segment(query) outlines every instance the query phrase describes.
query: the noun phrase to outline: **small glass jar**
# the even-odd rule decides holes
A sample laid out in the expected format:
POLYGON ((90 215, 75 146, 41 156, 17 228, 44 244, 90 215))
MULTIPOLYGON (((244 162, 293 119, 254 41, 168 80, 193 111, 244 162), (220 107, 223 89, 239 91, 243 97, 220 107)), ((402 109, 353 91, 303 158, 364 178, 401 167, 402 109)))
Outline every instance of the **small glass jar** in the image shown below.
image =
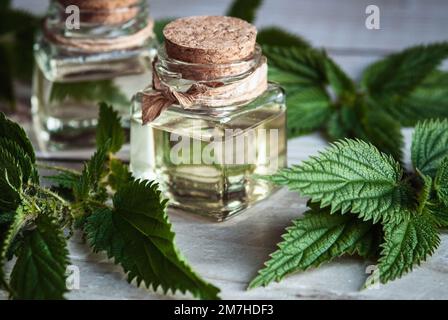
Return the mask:
MULTIPOLYGON (((268 196, 276 188, 270 183, 253 176, 271 174, 286 166, 286 116, 285 95, 283 89, 276 84, 269 83, 266 90, 248 101, 241 100, 232 93, 215 96, 205 96, 187 109, 175 103, 163 111, 160 116, 148 124, 142 125, 142 111, 145 95, 154 93, 154 89, 149 88, 136 94, 133 101, 131 125, 131 170, 135 177, 158 181, 171 206, 185 211, 210 217, 218 221, 222 221, 240 212, 268 196)), ((246 59, 227 63, 209 65, 180 61, 169 57, 164 47, 159 48, 158 59, 153 67, 161 82, 171 90, 178 92, 187 92, 193 85, 201 83, 219 83, 224 87, 247 81, 257 72, 267 73, 267 68, 261 69, 266 58, 262 55, 261 48, 257 45, 252 55, 246 59), (197 71, 208 75, 206 81, 195 80, 197 71), (222 74, 227 70, 233 70, 229 76, 212 76, 222 74), (212 68, 212 72, 206 71, 212 68)))
POLYGON ((89 148, 95 144, 95 130, 98 120, 98 102, 103 101, 113 105, 122 117, 124 126, 129 128, 131 98, 137 88, 145 88, 142 84, 151 79, 151 61, 156 54, 157 42, 152 30, 153 21, 148 18, 148 8, 146 0, 52 0, 42 30, 36 40, 34 49, 36 65, 33 82, 32 108, 35 131, 42 150, 60 150, 89 148), (79 29, 69 23, 77 22, 70 18, 71 11, 70 4, 79 7, 79 29))

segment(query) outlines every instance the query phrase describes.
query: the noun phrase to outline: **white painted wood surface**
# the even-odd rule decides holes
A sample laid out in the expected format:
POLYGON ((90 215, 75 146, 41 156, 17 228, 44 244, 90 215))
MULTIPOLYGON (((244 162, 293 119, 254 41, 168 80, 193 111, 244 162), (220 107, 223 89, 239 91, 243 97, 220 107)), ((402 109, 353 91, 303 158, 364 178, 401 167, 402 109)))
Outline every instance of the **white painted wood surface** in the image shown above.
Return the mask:
MULTIPOLYGON (((247 285, 276 246, 284 229, 292 219, 299 218, 305 209, 306 199, 284 189, 237 217, 225 223, 211 223, 198 218, 168 210, 177 235, 176 242, 191 264, 203 277, 221 288, 223 299, 374 299, 448 299, 448 236, 443 234, 441 247, 426 263, 401 279, 379 288, 359 291, 366 277, 366 263, 353 258, 341 258, 318 269, 296 274, 279 283, 263 288, 246 291, 247 285)), ((330 48, 329 52, 352 76, 357 77, 365 66, 385 53, 423 42, 447 40, 447 25, 448 1, 444 0, 374 0, 266 0, 257 22, 257 26, 278 25, 302 35, 316 45, 330 48), (368 31, 364 26, 366 4, 377 4, 381 10, 381 31, 368 31)), ((153 299, 171 298, 127 284, 121 271, 103 256, 92 254, 77 237, 70 242, 71 262, 80 268, 80 289, 71 291, 67 297, 74 299, 153 299)), ((152 16, 157 17, 203 14, 222 14, 231 1, 185 0, 151 0, 152 16)), ((297 163, 316 153, 327 145, 317 134, 288 141, 288 160, 290 164, 297 163)), ((45 1, 15 0, 16 5, 39 12, 45 11, 45 1)), ((408 152, 411 131, 405 130, 408 152)), ((187 298, 190 296, 176 296, 173 298, 187 298)))

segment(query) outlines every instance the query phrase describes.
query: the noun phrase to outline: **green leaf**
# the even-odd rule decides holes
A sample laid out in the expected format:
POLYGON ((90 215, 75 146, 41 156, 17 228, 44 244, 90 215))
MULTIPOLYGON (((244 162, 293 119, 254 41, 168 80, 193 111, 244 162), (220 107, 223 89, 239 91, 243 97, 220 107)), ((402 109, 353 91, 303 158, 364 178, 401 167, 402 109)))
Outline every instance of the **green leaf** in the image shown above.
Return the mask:
POLYGON ((355 85, 353 81, 349 77, 330 57, 326 57, 325 62, 325 68, 329 83, 337 96, 340 97, 344 95, 349 95, 354 96, 356 93, 355 85))
POLYGON ((442 203, 437 202, 435 203, 429 203, 426 207, 425 209, 430 213, 434 220, 434 222, 438 227, 443 228, 448 228, 448 207, 446 206, 442 203))
POLYGON ((5 10, 10 8, 11 0, 3 0, 0 4, 0 9, 5 10))
POLYGON ((270 260, 265 263, 265 268, 259 271, 259 275, 250 283, 249 288, 268 285, 271 281, 279 281, 287 275, 297 271, 302 271, 312 267, 317 267, 321 264, 329 261, 344 254, 353 254, 359 252, 366 254, 370 249, 364 250, 367 243, 372 243, 372 235, 371 231, 373 227, 370 223, 364 222, 351 215, 346 215, 332 214, 326 209, 309 210, 302 219, 294 220, 292 225, 286 229, 287 233, 282 236, 283 241, 278 245, 279 249, 271 255, 270 260))
POLYGON ((409 48, 401 52, 393 54, 371 65, 364 71, 361 83, 362 88, 368 92, 372 97, 381 98, 396 96, 402 96, 408 94, 420 84, 428 75, 432 73, 443 60, 448 57, 448 43, 444 42, 428 45, 422 45, 409 48))
POLYGON ((343 213, 350 212, 355 213, 364 220, 383 221, 400 221, 409 217, 409 206, 414 202, 409 192, 409 186, 402 181, 403 171, 399 163, 391 157, 379 152, 377 148, 372 145, 362 141, 346 139, 335 143, 328 149, 317 157, 313 157, 298 166, 282 170, 267 179, 281 185, 287 185, 289 189, 299 191, 302 195, 311 197, 313 202, 321 202, 321 207, 331 206, 331 213, 339 211, 343 213))
POLYGON ((114 258, 116 263, 120 264, 128 275, 128 281, 136 280, 139 286, 143 281, 147 288, 151 287, 155 290, 160 286, 166 294, 170 289, 173 293, 178 290, 184 293, 188 291, 197 297, 204 299, 217 299, 219 290, 199 277, 185 261, 174 244, 174 233, 165 211, 166 200, 162 200, 156 184, 152 184, 146 181, 133 181, 120 189, 113 198, 114 210, 104 209, 95 211, 88 219, 86 227, 87 238, 95 251, 106 251, 110 258, 114 258))
POLYGON ((411 156, 414 167, 424 174, 429 176, 435 178, 437 170, 441 164, 443 159, 448 156, 448 120, 430 120, 432 121, 427 121, 417 124, 413 136, 411 150, 411 156))
POLYGON ((325 123, 331 114, 330 99, 325 91, 316 87, 308 87, 290 94, 287 97, 287 120, 288 136, 291 137, 306 133, 321 128, 325 123))
POLYGON ((25 184, 29 183, 30 178, 33 182, 38 183, 38 176, 37 171, 28 155, 25 152, 17 143, 10 139, 0 138, 0 154, 7 153, 14 157, 14 162, 18 164, 21 170, 21 181, 25 184))
POLYGON ((325 53, 311 48, 288 47, 274 46, 268 46, 263 46, 263 51, 269 61, 270 68, 274 66, 275 73, 270 75, 272 81, 277 81, 283 84, 283 82, 277 79, 272 77, 276 72, 277 78, 284 79, 288 79, 287 85, 292 85, 292 84, 301 86, 308 85, 322 87, 324 87, 327 82, 326 72, 324 64, 326 58, 325 53))
POLYGON ((51 183, 63 188, 69 189, 73 189, 78 183, 80 179, 80 175, 78 174, 73 173, 69 172, 60 172, 59 174, 52 176, 46 176, 45 178, 51 182, 51 183))
POLYGON ((400 277, 405 273, 412 270, 413 266, 422 262, 435 251, 440 242, 439 234, 432 218, 428 213, 414 215, 408 219, 403 220, 399 223, 389 223, 384 226, 385 241, 381 248, 383 248, 379 262, 379 270, 380 282, 385 283, 400 277))
POLYGON ((22 186, 22 179, 21 181, 22 173, 20 167, 15 158, 7 151, 0 148, 0 211, 15 211, 19 205, 21 201, 21 196, 20 194, 22 186))
POLYGON ((109 139, 103 146, 99 147, 90 160, 85 164, 82 172, 77 184, 75 185, 73 190, 74 192, 75 198, 79 201, 86 199, 90 196, 95 196, 99 193, 102 193, 100 183, 102 179, 106 173, 106 165, 108 158, 108 153, 110 141, 109 139))
POLYGON ((15 243, 25 230, 26 228, 30 228, 34 218, 34 216, 26 214, 26 210, 23 206, 19 206, 15 211, 13 217, 12 223, 10 225, 5 238, 2 245, 1 258, 3 261, 7 259, 10 260, 13 258, 15 243))
POLYGON ((348 138, 352 138, 356 136, 359 131, 360 123, 356 110, 352 108, 344 106, 341 106, 338 110, 334 110, 332 114, 329 118, 326 124, 326 132, 328 137, 330 141, 334 141, 339 139, 348 138))
POLYGON ((422 186, 418 194, 418 204, 417 213, 422 214, 428 205, 430 205, 430 200, 433 187, 433 180, 430 176, 420 175, 420 179, 422 180, 422 186))
POLYGON ((382 102, 381 107, 392 117, 398 121, 404 126, 415 126, 417 122, 429 119, 444 118, 448 118, 448 72, 435 71, 430 75, 415 89, 408 95, 401 97, 397 97, 388 101, 382 102))
MULTIPOLYGON (((0 215, 0 226, 8 225, 14 221, 15 213, 15 211, 11 211, 7 212, 1 212, 0 215)), ((4 234, 3 229, 1 229, 0 236, 1 239, 4 234)))
POLYGON ((124 144, 125 140, 125 132, 121 125, 121 119, 117 111, 114 110, 112 106, 108 106, 106 103, 102 102, 99 105, 100 109, 99 114, 99 120, 96 132, 96 142, 97 146, 102 146, 106 144, 109 139, 109 152, 114 153, 118 152, 124 144))
POLYGON ((44 214, 41 214, 36 221, 36 228, 30 231, 25 237, 18 251, 18 257, 11 274, 10 284, 13 298, 18 299, 62 299, 66 290, 66 268, 68 264, 68 251, 66 247, 66 243, 61 230, 57 224, 44 214))
POLYGON ((261 45, 278 46, 293 47, 291 46, 300 47, 304 47, 308 48, 312 46, 309 43, 309 42, 297 35, 288 32, 280 28, 275 26, 273 26, 264 28, 258 32, 257 37, 257 42, 261 45))
POLYGON ((154 32, 159 42, 162 43, 164 42, 164 38, 163 31, 164 27, 169 23, 175 20, 177 18, 164 18, 162 19, 156 20, 154 26, 154 32))
POLYGON ((68 99, 74 100, 76 102, 93 102, 100 101, 117 106, 130 106, 130 100, 125 94, 121 92, 120 88, 115 85, 112 80, 95 80, 93 81, 89 81, 65 83, 58 82, 53 84, 50 95, 50 102, 63 102, 68 99))
POLYGON ((121 162, 120 160, 116 159, 111 159, 110 164, 110 173, 108 177, 108 182, 112 189, 117 190, 122 186, 123 186, 132 181, 132 175, 127 165, 121 162))
POLYGON ((0 10, 0 41, 2 45, 7 51, 7 60, 4 60, 4 65, 11 68, 13 77, 30 83, 31 81, 33 62, 33 52, 34 36, 39 24, 39 18, 26 11, 15 9, 8 9, 6 10, 0 10))
POLYGON ((236 17, 245 20, 250 23, 254 22, 258 8, 260 7, 263 1, 261 0, 234 0, 231 5, 226 14, 226 16, 236 17))
MULTIPOLYGON (((26 11, 15 9, 12 10, 10 9, 0 11, 0 35, 14 34, 20 31, 32 29, 36 24, 38 20, 35 16, 26 11)), ((20 39, 13 39, 16 40, 22 40, 20 39)))
POLYGON ((357 136, 360 138, 370 142, 374 145, 381 151, 394 157, 397 161, 401 161, 403 155, 402 153, 404 145, 404 139, 401 130, 400 123, 386 113, 378 109, 373 108, 364 114, 364 118, 362 120, 363 136, 357 136))
MULTIPOLYGON (((0 288, 4 287, 8 292, 10 291, 9 286, 6 281, 4 271, 4 267, 5 261, 12 259, 13 255, 13 249, 16 245, 18 236, 28 224, 30 220, 24 212, 23 207, 18 207, 15 212, 11 212, 8 218, 9 222, 8 221, 9 228, 4 231, 2 227, 2 233, 0 236, 0 243, 1 247, 0 258, 0 288)), ((0 217, 7 215, 0 214, 0 217)))
POLYGON ((447 207, 448 207, 448 157, 445 157, 443 161, 441 163, 436 175, 434 186, 439 200, 447 207))
POLYGON ((29 157, 34 164, 35 161, 35 155, 33 147, 24 130, 19 125, 8 119, 6 117, 3 113, 0 112, 0 137, 11 140, 18 144, 25 152, 29 157))

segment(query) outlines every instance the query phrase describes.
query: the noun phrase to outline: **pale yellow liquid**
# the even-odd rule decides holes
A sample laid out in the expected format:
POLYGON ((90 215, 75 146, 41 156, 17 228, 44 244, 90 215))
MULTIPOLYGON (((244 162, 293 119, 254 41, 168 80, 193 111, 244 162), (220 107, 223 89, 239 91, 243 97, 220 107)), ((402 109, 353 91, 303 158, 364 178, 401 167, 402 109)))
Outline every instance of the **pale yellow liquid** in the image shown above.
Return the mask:
POLYGON ((271 174, 286 166, 286 151, 285 112, 274 106, 254 111, 240 117, 230 125, 220 126, 201 118, 195 126, 200 132, 192 128, 191 121, 181 117, 168 118, 161 127, 142 126, 140 121, 131 120, 131 168, 135 176, 158 181, 164 194, 169 198, 171 206, 197 214, 208 216, 220 221, 238 213, 268 196, 275 189, 271 183, 255 178, 254 175, 264 175, 271 174), (190 141, 190 153, 180 153, 185 163, 173 163, 172 152, 180 140, 171 141, 172 132, 190 141), (210 137, 213 132, 223 136, 222 140, 217 142, 219 152, 210 152, 210 137), (240 129, 231 136, 223 135, 224 129, 240 129), (220 163, 210 163, 214 159, 221 159, 220 163))

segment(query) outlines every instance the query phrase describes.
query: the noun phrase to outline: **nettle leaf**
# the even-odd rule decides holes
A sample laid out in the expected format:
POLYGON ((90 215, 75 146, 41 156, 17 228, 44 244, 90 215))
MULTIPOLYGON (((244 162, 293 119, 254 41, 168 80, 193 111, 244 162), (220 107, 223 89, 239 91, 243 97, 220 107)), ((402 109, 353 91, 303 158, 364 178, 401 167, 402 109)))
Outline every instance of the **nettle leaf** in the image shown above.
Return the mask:
POLYGON ((398 97, 391 99, 382 103, 381 106, 392 117, 398 121, 404 126, 415 126, 417 122, 429 119, 444 118, 448 118, 448 72, 435 71, 428 76, 421 84, 408 95, 403 97, 398 97))
POLYGON ((78 82, 62 83, 58 82, 53 84, 50 94, 50 102, 63 102, 68 99, 78 102, 92 102, 101 101, 118 106, 130 106, 130 99, 122 92, 118 86, 114 84, 112 80, 105 79, 107 80, 99 80, 78 82))
POLYGON ((21 179, 24 184, 28 183, 30 179, 37 183, 38 181, 38 175, 36 170, 29 156, 25 152, 17 143, 10 139, 0 138, 0 154, 5 153, 9 153, 12 157, 13 155, 16 165, 17 163, 21 170, 21 179))
POLYGON ((448 207, 448 157, 445 157, 443 161, 441 163, 436 175, 434 186, 439 200, 447 207, 448 207))
POLYGON ((356 90, 354 82, 351 79, 332 59, 327 56, 325 60, 325 68, 329 83, 335 93, 340 97, 344 95, 356 95, 356 90))
POLYGON ((30 227, 31 223, 33 222, 34 216, 25 214, 27 213, 23 206, 19 206, 14 212, 12 216, 12 220, 6 233, 6 236, 3 242, 1 250, 1 259, 6 260, 11 260, 14 254, 14 250, 17 245, 15 243, 24 231, 25 228, 30 227))
POLYGON ((25 152, 29 157, 34 164, 35 161, 35 155, 33 147, 25 132, 22 127, 10 120, 6 118, 4 114, 0 112, 0 137, 4 139, 8 139, 13 141, 19 145, 25 152))
POLYGON ((199 277, 184 260, 174 243, 174 233, 165 211, 166 200, 162 200, 157 184, 152 184, 147 181, 133 181, 118 190, 113 199, 114 209, 102 209, 95 212, 88 218, 85 231, 89 242, 95 251, 106 251, 110 259, 114 258, 115 262, 120 264, 128 275, 128 281, 136 280, 138 285, 143 282, 147 288, 151 287, 155 290, 160 286, 166 294, 170 289, 173 293, 178 290, 184 293, 188 291, 197 297, 204 299, 217 299, 219 290, 199 277))
POLYGON ((428 75, 432 73, 443 60, 448 57, 448 43, 444 42, 434 44, 417 46, 406 49, 401 52, 393 54, 380 61, 376 62, 365 69, 361 82, 362 88, 368 92, 372 97, 381 98, 395 96, 402 96, 408 94, 420 84, 428 75))
POLYGON ((417 169, 424 174, 429 176, 435 178, 437 170, 441 164, 443 159, 448 156, 448 120, 430 120, 417 124, 413 136, 411 150, 411 157, 414 168, 417 169))
POLYGON ((128 166, 119 160, 117 159, 111 159, 109 163, 110 174, 109 174, 108 178, 108 182, 112 189, 117 190, 122 186, 123 186, 132 181, 132 175, 130 171, 128 166))
POLYGON ((79 201, 86 199, 90 196, 94 196, 101 191, 100 183, 106 172, 106 166, 108 158, 108 153, 110 141, 107 141, 103 146, 99 147, 90 160, 85 164, 82 172, 80 178, 79 176, 78 182, 74 187, 73 191, 74 191, 75 198, 79 201))
MULTIPOLYGON (((263 48, 263 52, 268 58, 270 68, 274 66, 275 73, 270 74, 272 82, 284 79, 288 80, 286 84, 293 85, 309 85, 323 87, 327 82, 327 80, 324 63, 325 59, 325 53, 312 48, 289 47, 275 46, 269 46, 265 45, 263 48), (273 75, 278 77, 272 78, 273 75)), ((278 81, 283 84, 285 82, 278 81)))
POLYGON ((260 30, 257 34, 257 42, 261 45, 278 46, 293 47, 291 46, 309 48, 311 47, 310 43, 301 37, 297 35, 291 33, 280 28, 275 26, 270 26, 272 27, 267 27, 260 30))
POLYGON ((121 118, 118 113, 118 112, 114 110, 112 106, 108 106, 106 103, 102 102, 99 105, 100 109, 99 114, 99 120, 98 125, 96 131, 96 142, 97 146, 104 146, 107 142, 109 147, 109 152, 114 153, 118 152, 124 144, 125 140, 125 134, 124 130, 121 125, 121 118))
POLYGON ((42 214, 35 220, 36 228, 28 232, 21 243, 18 252, 18 257, 11 274, 10 285, 12 292, 12 297, 16 299, 63 299, 63 295, 67 291, 66 286, 66 268, 68 264, 68 252, 62 231, 57 224, 44 214, 42 214))
POLYGON ((73 189, 78 183, 80 179, 80 174, 77 174, 73 172, 60 172, 59 174, 52 176, 46 176, 45 178, 51 182, 52 183, 60 187, 68 189, 73 189))
POLYGON ((261 0, 234 0, 226 14, 226 16, 236 17, 245 20, 250 23, 254 22, 258 8, 260 7, 263 1, 261 0))
POLYGON ((0 240, 0 287, 10 292, 9 286, 6 280, 4 272, 4 265, 7 260, 12 260, 14 253, 14 249, 17 245, 19 236, 23 230, 29 223, 30 219, 25 213, 23 207, 19 206, 16 210, 7 214, 0 214, 0 225, 2 222, 8 226, 3 225, 1 229, 0 240), (2 218, 7 218, 4 222, 2 218))
POLYGON ((429 214, 430 213, 434 220, 434 222, 438 227, 443 228, 447 228, 448 226, 448 206, 444 205, 443 203, 437 202, 431 202, 433 203, 428 203, 424 210, 427 210, 429 214))
POLYGON ((282 236, 283 241, 278 244, 279 249, 271 255, 271 259, 265 263, 265 268, 259 271, 259 275, 250 283, 249 288, 268 285, 271 281, 279 281, 287 275, 297 271, 302 271, 313 267, 317 267, 321 264, 329 261, 344 254, 350 254, 359 253, 369 255, 371 247, 369 244, 374 243, 372 229, 375 227, 370 223, 364 222, 352 215, 330 214, 328 209, 313 209, 305 213, 304 217, 300 219, 294 220, 292 225, 286 229, 287 233, 282 236))
POLYGON ((433 180, 430 176, 420 175, 420 180, 422 180, 422 186, 417 196, 418 204, 417 212, 420 214, 425 210, 430 203, 430 200, 433 187, 433 180))
POLYGON ((361 129, 360 122, 356 110, 353 108, 345 106, 342 106, 338 109, 334 110, 332 114, 329 118, 325 126, 327 137, 330 141, 333 141, 345 138, 354 138, 361 129))
POLYGON ((409 218, 409 206, 414 202, 407 184, 402 181, 403 171, 399 163, 391 157, 379 152, 377 148, 363 141, 346 139, 335 143, 330 148, 298 166, 282 170, 267 179, 281 185, 287 185, 289 189, 298 191, 305 196, 310 196, 313 202, 320 202, 322 207, 331 206, 331 213, 339 211, 343 213, 352 212, 365 220, 382 221, 399 221, 409 218))
POLYGON ((382 283, 396 279, 412 269, 414 265, 420 265, 421 262, 425 261, 428 256, 432 255, 440 243, 439 235, 433 219, 428 213, 424 212, 425 213, 412 215, 409 219, 405 219, 398 223, 389 223, 384 226, 385 239, 382 252, 379 261, 379 276, 382 283))
POLYGON ((15 158, 7 151, 0 148, 0 211, 14 211, 18 207, 21 202, 22 174, 20 167, 15 158))
POLYGON ((40 22, 39 18, 28 12, 14 8, 14 9, 0 10, 0 35, 2 35, 2 42, 7 51, 7 60, 3 60, 5 66, 9 66, 12 71, 13 77, 30 83, 31 79, 33 66, 33 52, 34 36, 40 22))
POLYGON ((374 145, 381 151, 394 157, 397 161, 401 161, 403 155, 404 139, 401 131, 401 127, 400 123, 386 113, 377 108, 371 108, 369 111, 365 112, 362 122, 363 128, 363 139, 370 142, 374 145))
POLYGON ((307 87, 289 94, 287 97, 288 113, 287 122, 288 136, 292 137, 318 129, 322 127, 330 116, 332 111, 330 104, 330 99, 325 90, 315 87, 307 87))

